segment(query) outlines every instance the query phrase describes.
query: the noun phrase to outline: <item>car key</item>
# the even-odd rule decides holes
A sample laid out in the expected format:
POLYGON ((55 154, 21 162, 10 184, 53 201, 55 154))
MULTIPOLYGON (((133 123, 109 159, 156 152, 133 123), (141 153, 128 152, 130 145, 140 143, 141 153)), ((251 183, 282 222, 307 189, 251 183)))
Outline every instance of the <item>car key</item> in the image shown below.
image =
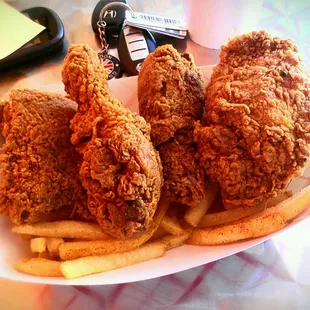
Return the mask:
POLYGON ((140 70, 143 60, 152 52, 156 49, 157 45, 155 40, 151 33, 147 30, 133 27, 129 26, 124 26, 119 36, 118 48, 118 52, 120 59, 122 67, 129 75, 137 75, 140 70))
POLYGON ((126 8, 117 5, 118 2, 121 3, 127 4, 127 0, 117 0, 119 1, 111 0, 100 0, 97 4, 93 12, 91 20, 92 28, 95 33, 99 36, 98 26, 99 18, 100 13, 103 7, 110 3, 115 2, 117 4, 108 9, 104 11, 102 20, 106 23, 105 29, 106 39, 109 44, 113 43, 117 40, 118 36, 121 31, 125 17, 126 8))

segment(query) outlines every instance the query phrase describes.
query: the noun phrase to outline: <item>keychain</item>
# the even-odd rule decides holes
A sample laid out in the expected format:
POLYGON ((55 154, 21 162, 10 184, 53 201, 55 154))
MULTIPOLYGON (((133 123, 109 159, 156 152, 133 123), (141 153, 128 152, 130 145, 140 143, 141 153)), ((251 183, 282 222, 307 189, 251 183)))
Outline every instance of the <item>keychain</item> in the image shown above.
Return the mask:
MULTIPOLYGON (((118 52, 122 67, 128 75, 137 75, 144 59, 152 52, 156 49, 157 45, 155 40, 148 30, 140 29, 134 27, 126 26, 121 29, 118 39, 118 52)), ((119 77, 115 70, 120 68, 120 61, 106 52, 109 45, 106 38, 105 28, 107 24, 103 19, 104 14, 110 8, 121 7, 127 10, 130 14, 134 15, 135 14, 131 8, 125 3, 119 2, 112 2, 105 5, 101 10, 99 16, 99 20, 97 24, 101 43, 102 51, 98 55, 105 68, 109 69, 105 66, 114 66, 109 75, 109 78, 119 77)))
POLYGON ((120 62, 117 58, 112 55, 108 54, 108 50, 109 44, 108 44, 106 39, 105 30, 106 22, 102 20, 102 13, 100 19, 97 24, 100 38, 101 46, 101 52, 98 53, 98 56, 102 65, 108 72, 108 80, 115 78, 117 78, 121 76, 121 71, 120 62))
MULTIPOLYGON (((104 11, 102 19, 106 22, 105 32, 107 43, 112 44, 117 43, 117 39, 120 32, 123 26, 125 18, 125 13, 128 9, 118 5, 114 5, 104 11)), ((120 2, 127 4, 127 0, 100 0, 95 7, 91 18, 91 22, 92 28, 95 34, 99 37, 98 26, 99 16, 102 9, 108 4, 112 2, 116 2, 117 4, 120 2)))
MULTIPOLYGON (((122 28, 118 37, 118 53, 124 70, 130 75, 135 75, 139 73, 142 63, 147 56, 156 49, 157 45, 155 40, 150 31, 152 31, 183 39, 186 35, 186 28, 183 21, 176 19, 163 17, 135 12, 125 2, 111 2, 107 4, 101 9, 97 25, 100 38, 102 51, 98 55, 102 64, 109 72, 109 79, 116 78, 121 75, 120 61, 115 57, 108 54, 108 49, 109 45, 106 38, 105 28, 107 24, 103 19, 104 14, 109 10, 109 14, 117 17, 116 11, 112 11, 114 7, 120 7, 126 10, 122 28)), ((97 10, 98 4, 95 10, 97 10)))
POLYGON ((109 80, 115 78, 117 78, 121 76, 121 69, 120 62, 117 58, 112 55, 108 54, 108 49, 109 45, 106 38, 105 28, 107 24, 106 23, 103 19, 104 14, 109 8, 117 6, 121 7, 128 10, 134 14, 132 10, 126 3, 120 2, 113 2, 106 4, 101 10, 99 16, 99 20, 97 23, 98 30, 101 44, 101 52, 97 54, 99 58, 101 63, 108 72, 108 78, 109 80))

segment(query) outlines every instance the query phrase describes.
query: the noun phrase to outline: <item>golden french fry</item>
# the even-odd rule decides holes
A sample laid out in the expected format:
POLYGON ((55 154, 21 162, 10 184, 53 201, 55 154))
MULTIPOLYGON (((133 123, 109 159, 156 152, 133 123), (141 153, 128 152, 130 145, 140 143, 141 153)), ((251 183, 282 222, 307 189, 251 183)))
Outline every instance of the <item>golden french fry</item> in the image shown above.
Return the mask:
POLYGON ((217 183, 210 182, 207 186, 206 195, 204 199, 196 206, 189 209, 186 213, 184 217, 185 219, 191 226, 196 227, 200 221, 212 204, 217 194, 218 190, 219 187, 217 183))
POLYGON ((266 208, 262 205, 256 205, 258 206, 250 207, 243 207, 231 209, 226 210, 221 212, 209 214, 204 215, 200 222, 199 223, 198 227, 201 228, 216 226, 234 222, 240 220, 258 212, 261 212, 266 208))
POLYGON ((93 256, 85 257, 77 259, 70 261, 62 262, 60 267, 62 273, 67 279, 71 279, 96 273, 104 272, 123 267, 132 265, 134 264, 163 256, 165 252, 165 244, 153 243, 155 244, 148 244, 134 250, 122 253, 106 255, 107 256, 93 256))
POLYGON ((60 244, 64 243, 64 239, 62 238, 47 238, 47 242, 46 243, 48 251, 52 257, 59 257, 59 248, 60 244))
POLYGON ((188 232, 186 232, 182 234, 184 235, 170 235, 162 237, 156 240, 154 243, 161 243, 165 245, 167 251, 173 248, 175 248, 181 245, 190 237, 190 233, 188 232))
POLYGON ((280 213, 283 218, 284 218, 286 222, 288 222, 294 218, 304 210, 308 207, 310 207, 310 185, 309 185, 291 197, 272 207, 270 207, 264 211, 268 214, 276 213, 276 212, 280 213))
POLYGON ((286 191, 288 192, 279 193, 277 196, 273 197, 267 201, 267 203, 266 207, 268 208, 272 206, 274 206, 291 197, 293 196, 292 191, 286 191))
POLYGON ((46 251, 47 243, 47 242, 46 238, 42 237, 37 237, 39 238, 34 238, 30 240, 30 247, 32 252, 42 253, 46 251))
POLYGON ((285 221, 282 215, 278 213, 270 214, 265 214, 262 212, 255 218, 250 219, 246 218, 234 224, 230 224, 222 226, 218 226, 209 228, 199 229, 194 230, 191 236, 186 243, 191 244, 198 244, 211 245, 224 244, 246 239, 258 237, 267 235, 277 231, 281 229, 285 226, 285 221))
POLYGON ((45 237, 51 237, 74 238, 81 238, 91 240, 101 240, 110 239, 111 237, 104 233, 101 229, 99 225, 93 223, 89 223, 76 221, 57 221, 55 222, 44 222, 33 224, 25 224, 18 226, 14 226, 12 230, 15 233, 31 235, 45 237))
POLYGON ((278 194, 277 196, 268 200, 267 203, 263 203, 259 205, 251 207, 251 206, 235 208, 233 209, 229 209, 224 211, 211 214, 207 214, 203 216, 203 217, 199 223, 198 227, 201 228, 216 226, 234 222, 240 220, 256 213, 261 212, 266 208, 268 208, 277 204, 292 196, 292 191, 278 194))
POLYGON ((157 229, 161 222, 168 208, 169 202, 167 198, 162 197, 158 204, 158 208, 155 214, 153 221, 145 233, 140 237, 136 239, 128 240, 118 240, 114 239, 98 241, 94 241, 68 242, 62 243, 59 247, 59 255, 62 260, 68 260, 86 256, 103 255, 115 253, 125 252, 136 248, 148 241, 152 236, 157 229))
POLYGON ((178 222, 172 218, 166 215, 165 215, 160 225, 165 231, 174 235, 179 235, 184 234, 184 231, 178 222))
POLYGON ((149 241, 153 241, 158 239, 168 234, 166 230, 160 226, 159 225, 158 229, 157 229, 149 240, 149 241))
POLYGON ((310 206, 310 186, 308 186, 300 191, 300 192, 285 200, 275 206, 265 209, 265 211, 250 216, 235 223, 226 225, 194 230, 188 242, 190 244, 206 244, 211 245, 228 243, 246 239, 264 236, 275 232, 283 228, 286 224, 288 222, 294 218, 304 210, 310 206))
POLYGON ((15 269, 22 272, 29 274, 38 276, 53 277, 61 277, 62 275, 60 268, 60 262, 55 261, 42 258, 31 258, 31 259, 21 262, 20 262, 15 265, 15 269))

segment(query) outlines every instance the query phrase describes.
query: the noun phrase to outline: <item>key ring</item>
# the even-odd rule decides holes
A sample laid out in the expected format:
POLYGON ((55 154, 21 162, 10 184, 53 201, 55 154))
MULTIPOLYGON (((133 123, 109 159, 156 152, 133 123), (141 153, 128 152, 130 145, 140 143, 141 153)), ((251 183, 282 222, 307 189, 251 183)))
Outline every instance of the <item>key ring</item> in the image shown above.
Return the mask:
POLYGON ((109 55, 108 52, 109 45, 106 39, 105 28, 107 23, 103 19, 103 15, 106 10, 111 7, 119 6, 127 9, 130 13, 133 18, 136 18, 135 14, 131 7, 121 2, 111 2, 104 6, 101 10, 99 16, 99 20, 97 24, 99 34, 101 43, 101 52, 98 53, 98 56, 102 65, 108 72, 108 79, 116 78, 120 76, 121 72, 120 63, 118 59, 112 55, 109 55))
POLYGON ((98 20, 97 24, 100 40, 101 48, 103 52, 106 52, 109 46, 109 44, 107 42, 105 32, 106 22, 104 21, 103 20, 101 24, 98 20))
POLYGON ((129 11, 133 18, 135 18, 135 14, 131 7, 124 3, 120 2, 113 2, 109 3, 102 8, 99 15, 99 20, 97 23, 98 30, 101 44, 102 52, 106 52, 108 49, 109 45, 107 42, 105 32, 106 23, 103 19, 103 15, 104 13, 108 8, 117 6, 125 8, 129 11))

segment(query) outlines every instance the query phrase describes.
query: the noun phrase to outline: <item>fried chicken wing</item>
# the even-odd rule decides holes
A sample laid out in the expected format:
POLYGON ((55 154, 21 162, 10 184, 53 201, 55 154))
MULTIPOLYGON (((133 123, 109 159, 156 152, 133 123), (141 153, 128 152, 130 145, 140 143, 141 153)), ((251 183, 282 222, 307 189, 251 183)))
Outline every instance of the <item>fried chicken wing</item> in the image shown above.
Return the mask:
POLYGON ((220 183, 224 205, 229 209, 240 205, 253 205, 284 190, 294 177, 301 175, 310 158, 310 80, 298 53, 297 47, 290 41, 272 37, 264 31, 248 33, 235 38, 222 48, 220 55, 220 63, 216 66, 206 91, 205 120, 205 126, 197 126, 194 137, 199 144, 199 155, 201 165, 209 175, 220 183))
POLYGON ((130 111, 109 93, 107 86, 107 73, 100 63, 96 53, 86 45, 72 45, 69 50, 62 73, 65 89, 69 96, 78 103, 78 112, 74 117, 71 123, 71 127, 74 133, 71 140, 83 157, 83 162, 80 169, 81 180, 88 194, 88 207, 104 231, 118 238, 127 238, 136 237, 145 231, 151 222, 157 207, 161 192, 161 187, 163 182, 162 169, 158 153, 154 148, 150 140, 150 127, 143 118, 130 111))
POLYGON ((76 103, 59 95, 24 89, 25 90, 13 90, 10 95, 9 101, 1 106, 1 130, 5 140, 0 158, 1 166, 0 201, 0 213, 8 215, 14 224, 31 223, 43 220, 74 217, 91 218, 86 206, 86 194, 79 180, 77 167, 79 155, 70 142, 71 131, 69 125, 77 109, 76 103))
POLYGON ((184 203, 190 206, 196 206, 204 197, 205 187, 204 172, 198 165, 195 159, 196 149, 193 139, 193 130, 195 121, 201 119, 204 102, 204 97, 203 78, 200 70, 196 67, 193 57, 189 54, 180 55, 171 45, 165 45, 158 48, 145 59, 142 65, 138 80, 138 94, 140 114, 151 124, 151 137, 154 144, 159 151, 163 166, 164 176, 165 181, 164 186, 165 192, 172 200, 184 203))

